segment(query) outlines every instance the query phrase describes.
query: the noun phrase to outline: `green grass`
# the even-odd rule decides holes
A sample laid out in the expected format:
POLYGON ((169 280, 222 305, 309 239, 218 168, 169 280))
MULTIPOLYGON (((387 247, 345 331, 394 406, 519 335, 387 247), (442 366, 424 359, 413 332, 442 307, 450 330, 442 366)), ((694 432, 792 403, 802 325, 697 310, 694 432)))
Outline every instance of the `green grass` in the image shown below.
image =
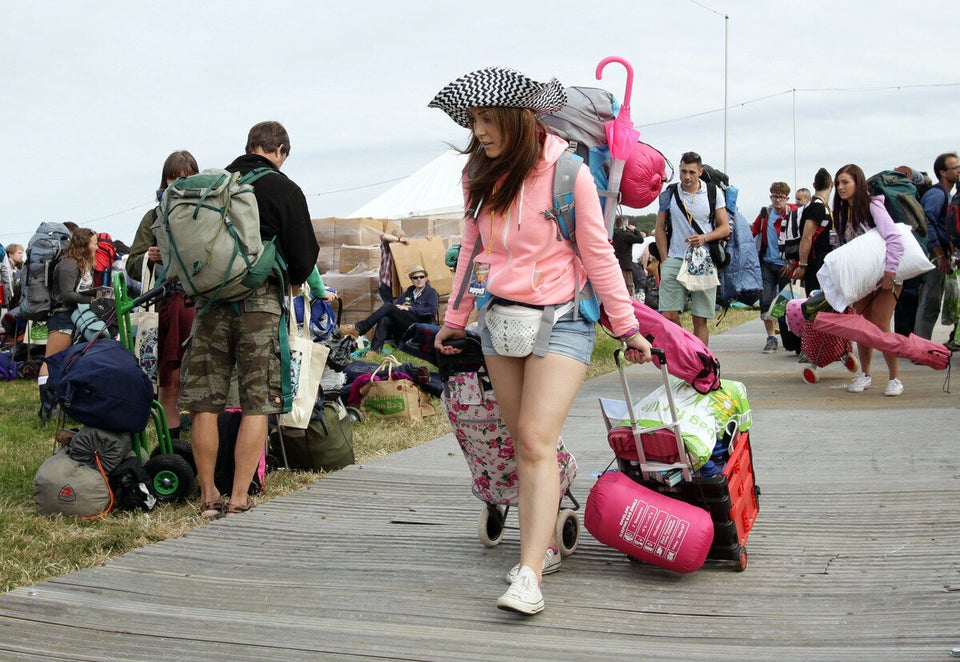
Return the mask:
MULTIPOLYGON (((149 543, 177 537, 206 523, 197 512, 197 498, 182 504, 162 504, 149 513, 114 512, 101 519, 89 520, 37 515, 33 499, 33 479, 38 467, 54 451, 53 425, 40 429, 37 417, 38 400, 36 382, 16 381, 0 383, 0 497, 0 588, 4 591, 38 582, 79 568, 92 567, 108 559, 149 543)), ((440 414, 418 423, 387 421, 370 416, 354 427, 354 443, 358 462, 364 462, 410 448, 448 433, 450 429, 445 417, 440 414)), ((267 474, 264 496, 257 498, 261 503, 303 487, 321 478, 321 474, 292 471, 278 471, 267 474)), ((620 343, 599 330, 588 378, 614 370, 613 353, 620 343)), ((759 316, 754 310, 731 310, 720 327, 711 327, 711 333, 715 334, 759 316)), ((689 314, 680 319, 686 328, 691 328, 689 314)), ((399 360, 421 363, 399 353, 399 360)))

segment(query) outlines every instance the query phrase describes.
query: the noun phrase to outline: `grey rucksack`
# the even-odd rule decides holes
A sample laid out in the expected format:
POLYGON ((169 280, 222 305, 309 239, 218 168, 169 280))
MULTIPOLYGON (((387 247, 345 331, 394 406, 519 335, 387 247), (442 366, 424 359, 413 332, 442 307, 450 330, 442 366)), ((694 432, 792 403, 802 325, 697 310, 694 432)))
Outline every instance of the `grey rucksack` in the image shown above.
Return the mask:
POLYGON ((43 222, 28 242, 23 271, 22 292, 20 313, 24 318, 34 321, 45 321, 52 312, 53 303, 51 295, 51 286, 54 269, 64 249, 69 245, 70 233, 64 224, 53 222, 43 222))
POLYGON ((206 302, 208 307, 215 301, 237 301, 245 298, 265 281, 276 266, 278 258, 272 240, 264 243, 261 238, 259 212, 252 184, 261 177, 275 171, 269 168, 257 168, 244 175, 220 169, 208 169, 198 174, 178 179, 165 190, 160 203, 158 216, 152 227, 166 269, 165 279, 179 281, 188 295, 206 302))

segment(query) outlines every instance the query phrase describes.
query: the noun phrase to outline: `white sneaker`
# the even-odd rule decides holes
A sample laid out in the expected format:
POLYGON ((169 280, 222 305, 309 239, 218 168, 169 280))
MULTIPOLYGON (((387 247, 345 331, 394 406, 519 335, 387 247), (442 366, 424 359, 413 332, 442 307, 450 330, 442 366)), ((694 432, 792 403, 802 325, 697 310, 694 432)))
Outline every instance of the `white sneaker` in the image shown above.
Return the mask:
POLYGON ((892 397, 899 396, 903 393, 904 389, 902 382, 899 379, 895 378, 889 380, 888 384, 884 393, 885 396, 890 396, 892 397))
POLYGON ((861 392, 870 387, 872 380, 871 376, 867 375, 861 373, 846 389, 850 392, 857 393, 861 392))
MULTIPOLYGON (((542 564, 542 574, 545 575, 556 573, 560 568, 561 560, 561 556, 558 551, 553 548, 548 548, 545 554, 542 564)), ((513 583, 517 577, 521 566, 519 563, 514 566, 511 569, 505 576, 507 583, 513 583)))
POLYGON ((498 598, 497 605, 499 609, 531 615, 541 612, 544 608, 544 601, 535 571, 527 566, 523 566, 518 573, 517 577, 503 595, 498 598))

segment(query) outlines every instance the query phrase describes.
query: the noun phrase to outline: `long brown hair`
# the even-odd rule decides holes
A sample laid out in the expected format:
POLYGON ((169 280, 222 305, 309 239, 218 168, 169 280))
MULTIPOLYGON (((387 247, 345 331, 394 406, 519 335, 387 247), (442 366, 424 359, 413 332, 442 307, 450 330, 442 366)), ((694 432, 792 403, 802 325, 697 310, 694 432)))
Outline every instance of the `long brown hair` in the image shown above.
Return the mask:
POLYGON ((469 155, 466 171, 469 178, 467 208, 468 213, 477 214, 479 205, 486 204, 496 213, 505 213, 518 195, 525 179, 540 158, 542 138, 547 132, 546 127, 530 109, 508 107, 484 107, 500 130, 505 146, 503 153, 495 159, 488 158, 479 140, 473 134, 466 149, 460 153, 469 155))
POLYGON ((835 222, 840 236, 845 237, 848 223, 852 226, 854 234, 864 225, 872 228, 874 224, 870 210, 871 197, 864 173, 860 167, 854 164, 848 164, 841 167, 837 172, 834 179, 835 192, 833 202, 835 222), (848 174, 853 180, 855 190, 852 200, 848 202, 841 199, 838 190, 838 179, 841 174, 848 174))
POLYGON ((91 229, 87 228, 78 228, 71 233, 70 241, 67 247, 64 251, 64 255, 74 260, 77 264, 80 272, 88 271, 92 269, 94 265, 94 257, 90 255, 89 246, 90 239, 97 234, 91 229))

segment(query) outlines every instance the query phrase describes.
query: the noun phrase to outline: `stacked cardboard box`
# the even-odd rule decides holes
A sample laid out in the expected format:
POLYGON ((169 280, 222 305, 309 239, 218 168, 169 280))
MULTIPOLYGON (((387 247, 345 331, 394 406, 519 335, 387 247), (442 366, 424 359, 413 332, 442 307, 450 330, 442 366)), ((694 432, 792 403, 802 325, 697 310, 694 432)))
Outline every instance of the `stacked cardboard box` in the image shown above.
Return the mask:
POLYGON ((381 251, 380 235, 384 232, 395 234, 400 228, 412 241, 408 244, 391 244, 395 264, 393 280, 394 292, 398 294, 411 283, 405 271, 411 264, 420 264, 428 270, 431 284, 441 294, 441 300, 445 302, 452 284, 452 271, 442 262, 448 247, 459 242, 463 224, 462 219, 444 220, 413 218, 398 221, 366 218, 357 219, 324 218, 314 220, 313 225, 320 247, 318 267, 326 285, 336 289, 343 300, 343 322, 354 323, 373 312, 382 303, 378 294, 381 251))

